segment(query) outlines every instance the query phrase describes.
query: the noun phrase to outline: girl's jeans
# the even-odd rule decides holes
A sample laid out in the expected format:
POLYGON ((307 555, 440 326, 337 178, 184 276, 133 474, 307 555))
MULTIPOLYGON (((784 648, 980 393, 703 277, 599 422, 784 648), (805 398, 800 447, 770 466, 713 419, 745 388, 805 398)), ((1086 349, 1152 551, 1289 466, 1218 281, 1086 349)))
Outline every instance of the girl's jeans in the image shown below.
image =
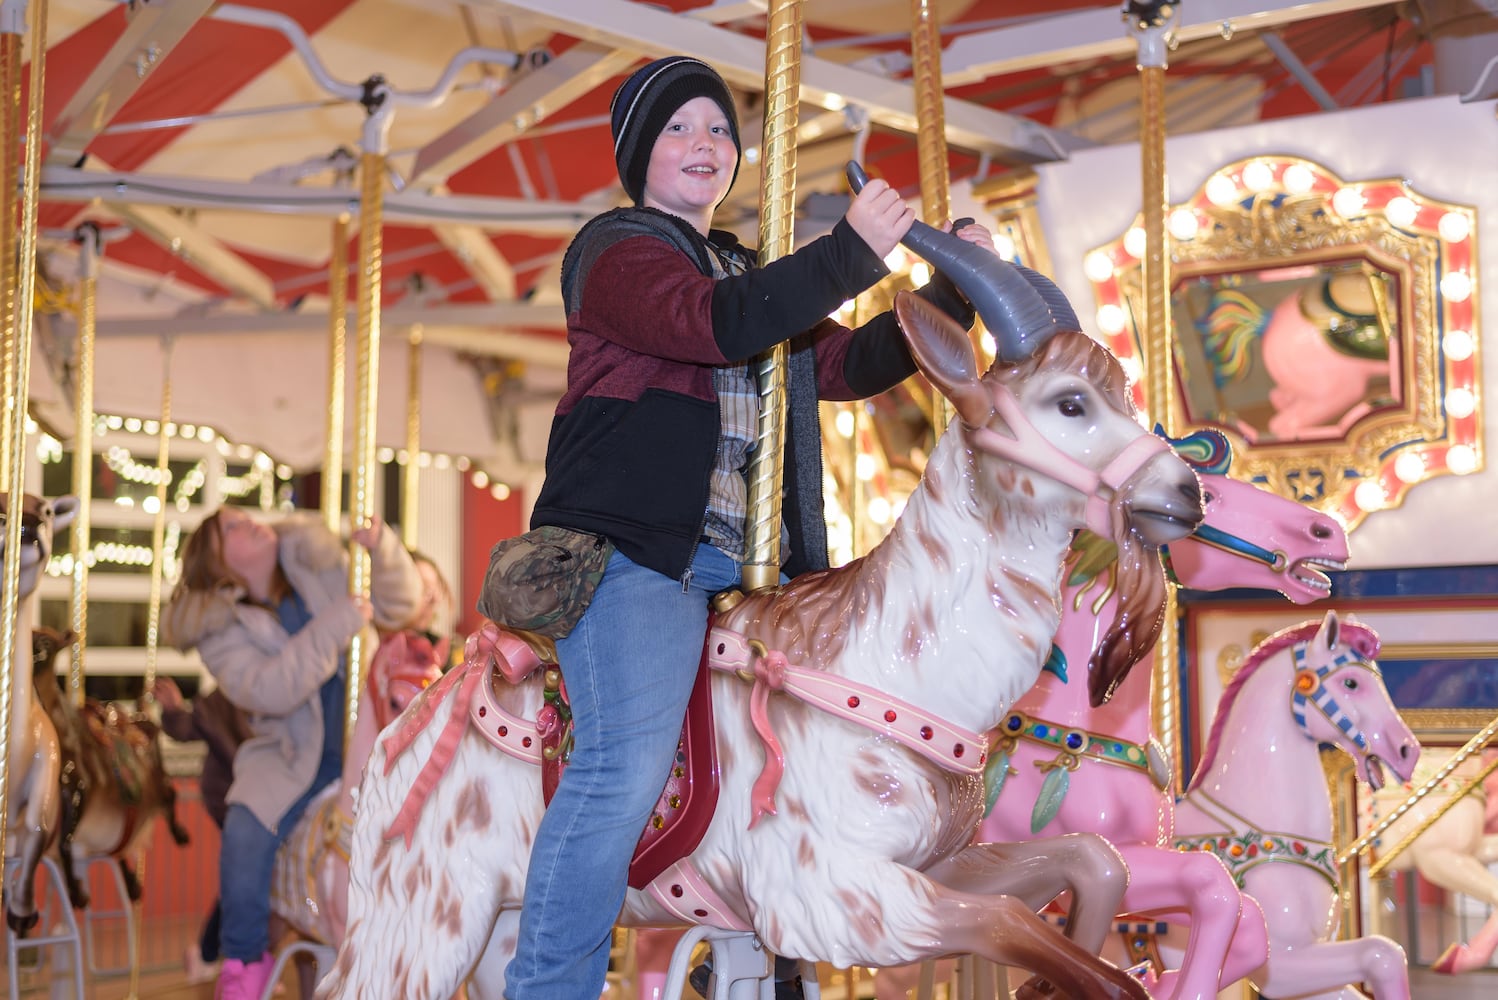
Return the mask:
POLYGON ((697 548, 688 585, 637 565, 618 552, 612 556, 591 604, 574 631, 556 644, 573 715, 574 743, 567 767, 537 833, 529 867, 516 955, 506 970, 506 996, 512 1000, 597 1000, 605 982, 612 929, 624 901, 629 861, 670 772, 704 643, 709 597, 739 583, 740 564, 705 543, 697 548))

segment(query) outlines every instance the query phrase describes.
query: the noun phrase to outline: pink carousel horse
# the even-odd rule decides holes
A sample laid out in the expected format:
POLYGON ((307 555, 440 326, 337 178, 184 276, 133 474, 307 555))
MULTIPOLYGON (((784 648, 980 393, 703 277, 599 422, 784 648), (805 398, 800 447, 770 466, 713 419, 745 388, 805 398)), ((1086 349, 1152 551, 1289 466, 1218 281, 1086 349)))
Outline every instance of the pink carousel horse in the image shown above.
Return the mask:
MULTIPOLYGON (((1136 585, 1163 596, 1164 580, 1153 547, 1187 534, 1200 518, 1199 486, 1191 470, 1133 418, 1117 360, 1077 329, 1060 294, 976 247, 977 262, 935 260, 977 305, 1005 358, 980 379, 965 332, 918 298, 902 292, 896 307, 914 357, 957 412, 892 533, 864 558, 745 598, 718 614, 705 651, 721 775, 716 809, 687 853, 626 898, 621 920, 631 925, 702 924, 755 933, 771 952, 835 964, 889 966, 962 951, 1037 971, 1071 997, 1145 997, 1143 986, 1053 929, 1033 912, 1069 883, 1076 888, 1072 922, 1104 936, 1123 880, 1093 861, 1116 854, 1099 838, 1070 838, 1041 845, 970 845, 983 809, 982 766, 987 734, 1037 677, 1059 622, 1062 561, 1074 530, 1089 524, 1118 541, 1136 585), (1017 318, 1029 308, 1049 338, 1015 350, 1017 318)), ((319 997, 429 999, 449 996, 473 965, 469 997, 499 997, 514 943, 532 838, 544 807, 537 716, 544 704, 541 680, 493 684, 488 667, 519 645, 492 628, 471 638, 467 664, 421 698, 375 751, 360 794, 352 855, 348 933, 319 997)), ((1106 697, 1138 649, 1129 641, 1093 676, 1095 697, 1106 697)))
MULTIPOLYGON (((1407 1000, 1411 997, 1403 949, 1380 935, 1335 942, 1339 875, 1334 861, 1331 798, 1322 774, 1318 746, 1329 743, 1356 759, 1359 776, 1375 790, 1384 784, 1384 767, 1408 781, 1420 756, 1420 746, 1391 702, 1375 660, 1379 637, 1364 625, 1341 621, 1333 611, 1321 621, 1308 621, 1267 638, 1253 649, 1221 698, 1203 756, 1188 791, 1175 807, 1175 843, 1179 850, 1209 852, 1225 862, 1245 894, 1253 896, 1265 914, 1269 938, 1268 962, 1249 978, 1267 996, 1346 998, 1363 996, 1349 984, 1367 982, 1380 1000, 1407 1000)), ((1163 948, 1174 951, 1180 943, 1168 939, 1163 948)))
POLYGON ((345 754, 342 777, 312 800, 277 855, 272 880, 272 914, 303 936, 317 942, 336 946, 344 936, 347 910, 349 845, 352 837, 355 793, 380 731, 390 724, 422 691, 442 678, 441 664, 446 662, 447 643, 444 639, 435 647, 428 637, 413 630, 392 633, 382 641, 368 667, 362 706, 345 754))
MULTIPOLYGON (((1413 841, 1412 845, 1390 863, 1387 872, 1416 871, 1426 880, 1447 891, 1474 897, 1495 908, 1471 939, 1450 944, 1431 967, 1439 973, 1456 974, 1487 968, 1498 946, 1498 880, 1487 866, 1498 859, 1498 771, 1475 793, 1467 795, 1413 841)), ((1396 845, 1481 768, 1481 761, 1475 757, 1462 764, 1381 835, 1370 857, 1377 859, 1380 845, 1396 845)), ((1436 754, 1425 751, 1411 781, 1387 787, 1367 799, 1364 821, 1370 825, 1399 806, 1414 788, 1422 786, 1450 760, 1451 752, 1436 754)))
MULTIPOLYGON (((34 890, 35 874, 44 852, 56 834, 59 820, 61 759, 57 730, 37 697, 31 660, 31 633, 36 617, 36 589, 51 553, 55 529, 69 524, 77 512, 77 500, 69 495, 49 501, 28 495, 23 497, 20 564, 11 689, 11 709, 5 747, 8 765, 6 832, 6 863, 16 862, 5 885, 6 920, 10 930, 21 935, 38 922, 34 890)), ((14 513, 9 495, 0 494, 0 525, 14 513)))
MULTIPOLYGON (((1149 670, 1133 669, 1109 703, 1094 708, 1087 694, 1085 667, 1100 639, 1100 622, 1113 621, 1123 600, 1109 548, 1094 537, 1077 543, 1069 560, 1061 623, 1050 663, 1000 727, 988 767, 991 808, 978 833, 979 841, 1012 842, 1079 832, 1099 833, 1121 850, 1131 877, 1120 911, 1133 919, 1188 921, 1192 932, 1181 969, 1165 973, 1152 990, 1159 997, 1210 997, 1263 964, 1265 945, 1264 921, 1253 901, 1243 901, 1224 866, 1206 855, 1181 855, 1170 847, 1175 800, 1152 729, 1149 670)), ((1193 535, 1170 544, 1166 562, 1180 585, 1205 591, 1241 587, 1276 590, 1300 605, 1327 596, 1331 585, 1323 571, 1343 569, 1349 553, 1345 533, 1336 521, 1303 505, 1226 476, 1231 456, 1226 438, 1215 432, 1202 432, 1174 445, 1202 477, 1205 517, 1193 535)), ((879 1000, 901 998, 914 983, 914 969, 880 971, 876 983, 879 1000)))

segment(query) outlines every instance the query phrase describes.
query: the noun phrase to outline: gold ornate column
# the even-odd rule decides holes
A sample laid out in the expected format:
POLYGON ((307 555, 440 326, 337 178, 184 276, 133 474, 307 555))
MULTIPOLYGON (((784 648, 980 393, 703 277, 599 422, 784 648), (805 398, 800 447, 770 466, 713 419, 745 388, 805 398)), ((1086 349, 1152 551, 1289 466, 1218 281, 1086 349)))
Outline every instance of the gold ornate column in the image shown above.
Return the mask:
MULTIPOLYGON (((1157 1, 1127 3, 1123 11, 1137 42, 1140 91, 1140 135, 1143 225, 1146 241, 1142 272, 1145 309, 1142 323, 1146 398, 1149 419, 1170 434, 1176 433, 1169 288, 1170 279, 1168 250, 1164 83, 1176 6, 1157 1)), ((1153 730, 1164 745, 1178 789, 1184 787, 1180 688, 1177 676, 1179 646, 1174 589, 1167 587, 1163 626, 1155 650, 1152 702, 1153 730)))
MULTIPOLYGON (((34 295, 40 141, 26 142, 16 274, 17 288, 13 343, 6 345, 6 358, 15 360, 3 417, 0 421, 0 439, 9 444, 5 455, 6 483, 17 498, 10 502, 14 511, 19 512, 24 473, 31 336, 34 295)), ((29 672, 31 665, 29 642, 23 651, 16 650, 22 517, 7 517, 4 532, 3 572, 0 576, 0 734, 9 734, 13 705, 12 675, 18 664, 29 672)), ((32 52, 26 135, 34 138, 41 135, 47 8, 45 0, 35 0, 30 4, 32 52)), ((0 752, 0 818, 8 814, 9 756, 0 752)), ((4 855, 4 828, 0 823, 0 856, 4 855)), ((0 229, 9 225, 10 219, 0 220, 0 229)))
MULTIPOLYGON (((357 530, 374 515, 374 479, 376 472, 376 429, 382 269, 383 194, 386 171, 386 146, 392 106, 386 92, 376 92, 369 99, 370 114, 365 126, 360 165, 360 226, 357 298, 356 426, 350 504, 350 523, 357 530)), ((348 649, 346 686, 345 753, 357 723, 365 651, 363 635, 356 635, 348 649)), ((369 597, 371 568, 369 552, 356 543, 350 541, 350 591, 354 596, 369 597)))
MULTIPOLYGON (((796 157, 795 135, 799 120, 800 61, 803 31, 800 0, 772 0, 767 25, 760 237, 760 264, 766 264, 788 254, 793 246, 793 228, 796 157)), ((745 589, 753 592, 778 585, 780 569, 781 496, 786 416, 787 347, 782 342, 754 361, 760 401, 755 452, 748 471, 747 557, 741 573, 745 589)))
POLYGON ((321 511, 325 523, 331 532, 337 533, 341 527, 343 466, 344 462, 347 304, 348 258, 347 254, 349 215, 343 212, 334 222, 329 273, 329 376, 326 421, 325 456, 321 477, 321 511))
POLYGON ((72 489, 79 505, 71 529, 71 551, 73 562, 70 610, 70 627, 74 635, 68 681, 68 693, 74 704, 81 708, 85 701, 84 685, 87 638, 88 578, 91 554, 91 512, 94 410, 94 360, 96 323, 97 259, 100 249, 98 227, 89 224, 79 228, 78 332, 73 375, 75 398, 72 489))

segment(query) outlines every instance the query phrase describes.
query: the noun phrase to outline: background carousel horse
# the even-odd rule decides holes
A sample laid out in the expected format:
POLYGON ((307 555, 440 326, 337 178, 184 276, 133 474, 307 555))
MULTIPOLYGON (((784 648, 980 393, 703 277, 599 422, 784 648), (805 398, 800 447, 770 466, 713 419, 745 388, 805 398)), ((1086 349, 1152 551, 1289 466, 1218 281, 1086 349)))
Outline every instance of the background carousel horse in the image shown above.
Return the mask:
POLYGON ((58 830, 58 851, 72 906, 85 909, 91 901, 81 875, 91 857, 111 857, 117 862, 128 899, 138 902, 143 889, 129 860, 147 843, 158 815, 164 819, 176 845, 186 845, 191 838, 176 816, 176 791, 163 763, 158 726, 144 715, 128 714, 116 704, 87 700, 81 710, 63 693, 54 665, 58 652, 73 642, 73 634, 41 626, 32 631, 36 693, 57 730, 61 754, 61 806, 58 830))
MULTIPOLYGON (((1068 559, 1061 623, 1047 667, 999 728, 987 768, 990 809, 976 837, 983 842, 1012 842, 1079 832, 1099 833, 1121 851, 1131 874, 1120 914, 1189 923, 1190 935, 1180 972, 1166 972, 1151 990, 1157 997, 1209 997, 1261 966, 1265 951, 1264 919, 1251 899, 1245 904, 1223 864, 1204 854, 1182 855, 1171 847, 1175 790, 1165 779, 1165 762, 1152 731, 1149 670, 1133 669, 1109 702, 1095 708, 1088 699, 1085 669, 1106 622, 1114 620, 1127 596, 1119 590, 1112 546, 1092 535, 1081 535, 1068 559)), ((1172 444, 1201 476, 1205 515, 1195 534, 1170 544, 1165 559, 1180 586, 1208 590, 1247 587, 1278 591, 1299 605, 1329 595, 1330 582, 1323 571, 1343 569, 1349 554, 1345 532, 1336 521, 1303 505, 1227 476, 1231 446, 1220 433, 1208 430, 1172 444)), ((915 983, 913 969, 880 971, 876 983, 879 1000, 901 998, 915 983)))
MULTIPOLYGON (((707 648, 722 784, 716 810, 691 855, 627 897, 621 919, 630 924, 701 923, 755 932, 772 952, 836 964, 889 966, 962 951, 1040 972, 1072 997, 1145 996, 1138 983, 1045 925, 1034 913, 1070 880, 1077 884, 1073 924, 1104 935, 1123 883, 1113 871, 1066 869, 1072 858, 1118 857, 1100 838, 1068 838, 1045 845, 969 845, 983 810, 981 768, 986 734, 1036 678, 1060 619, 1061 563, 1074 530, 1088 524, 1118 540, 1134 585, 1164 597, 1164 579, 1153 547, 1188 533, 1200 517, 1199 485, 1188 467, 1134 420, 1116 359, 1078 329, 1057 289, 1041 296, 1022 272, 977 249, 981 261, 954 267, 938 252, 935 263, 958 281, 1009 359, 979 378, 965 331, 906 293, 895 304, 914 357, 957 412, 895 528, 872 552, 848 565, 800 577, 777 591, 752 595, 719 614, 707 648), (1015 350, 1017 320, 1026 310, 1043 318, 1049 341, 1015 350), (794 696, 776 700, 772 728, 765 699, 772 689, 794 696)), ((482 631, 474 636, 456 697, 446 682, 423 695, 376 751, 362 787, 354 837, 348 933, 319 997, 446 997, 478 959, 469 996, 499 996, 515 939, 531 841, 543 808, 542 770, 523 758, 544 700, 541 681, 492 685, 487 664, 502 654, 482 631)), ((1106 697, 1138 650, 1128 635, 1093 678, 1095 697, 1106 697)))
MULTIPOLYGON (((1332 838, 1332 805, 1326 782, 1306 778, 1322 774, 1318 744, 1332 744, 1355 758, 1360 776, 1375 790, 1384 784, 1384 767, 1408 781, 1420 756, 1420 746, 1392 704, 1375 661, 1379 637, 1364 625, 1343 621, 1331 610, 1321 622, 1309 621, 1271 635, 1252 650, 1222 696, 1201 761, 1185 796, 1176 804, 1176 848, 1215 853, 1264 912, 1269 936, 1268 961, 1250 979, 1265 996, 1348 998, 1364 996, 1350 984, 1367 982, 1380 1000, 1409 1000, 1410 991, 1403 949, 1380 935, 1335 942, 1339 881, 1332 838)), ((1173 927, 1161 949, 1179 953, 1179 934, 1173 927)))
MULTIPOLYGON (((1215 381, 1220 386, 1250 374, 1253 342, 1258 342, 1264 369, 1274 384, 1268 399, 1274 411, 1266 427, 1277 440, 1294 440, 1344 429, 1368 411, 1371 387, 1397 385, 1398 351, 1390 351, 1387 289, 1381 276, 1359 269, 1326 274, 1315 268, 1305 269, 1307 281, 1268 311, 1251 297, 1232 287, 1215 292, 1198 324, 1215 381)), ((1273 272, 1276 281, 1301 276, 1289 268, 1273 272)))
MULTIPOLYGON (((1445 890, 1477 898, 1495 908, 1478 931, 1467 942, 1452 942, 1431 967, 1436 971, 1453 975, 1487 967, 1498 947, 1498 878, 1486 867, 1498 857, 1498 775, 1494 774, 1415 839, 1385 870, 1391 872, 1416 870, 1423 878, 1445 890)), ((1389 827, 1375 844, 1371 858, 1379 856, 1378 845, 1396 845, 1482 767, 1478 757, 1465 761, 1404 816, 1389 827)), ((1410 781, 1386 787, 1367 799, 1363 820, 1368 826, 1395 809, 1415 788, 1424 784, 1451 759, 1452 751, 1433 754, 1427 749, 1410 781)))
MULTIPOLYGON (((60 750, 55 726, 37 699, 32 666, 26 659, 36 615, 36 589, 51 554, 54 530, 71 522, 77 511, 77 499, 66 495, 50 502, 27 494, 23 497, 20 564, 10 722, 5 749, 8 766, 6 861, 18 861, 5 887, 7 925, 19 935, 31 929, 38 920, 34 895, 34 876, 41 857, 56 832, 59 810, 60 750)), ((0 524, 12 514, 11 497, 0 493, 0 524)))
POLYGON ((310 802, 301 819, 277 853, 272 882, 272 909, 274 917, 304 936, 320 943, 335 946, 343 939, 347 909, 349 848, 354 814, 354 796, 379 732, 393 721, 423 690, 440 679, 449 644, 444 640, 436 643, 413 629, 390 634, 382 640, 367 669, 364 699, 346 752, 341 780, 331 785, 310 802))

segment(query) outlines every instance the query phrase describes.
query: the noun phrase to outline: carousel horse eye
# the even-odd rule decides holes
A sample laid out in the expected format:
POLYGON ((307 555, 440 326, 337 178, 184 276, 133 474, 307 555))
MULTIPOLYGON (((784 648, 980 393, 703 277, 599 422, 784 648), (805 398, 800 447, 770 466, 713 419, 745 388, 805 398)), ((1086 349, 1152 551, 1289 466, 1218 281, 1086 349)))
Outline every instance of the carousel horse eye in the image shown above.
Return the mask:
POLYGON ((1359 686, 1356 678, 1346 678, 1343 682, 1345 688, 1349 690, 1356 690, 1359 686))
POLYGON ((1311 532, 1313 536, 1318 539, 1326 539, 1332 537, 1333 531, 1330 526, 1318 523, 1313 525, 1311 532))

